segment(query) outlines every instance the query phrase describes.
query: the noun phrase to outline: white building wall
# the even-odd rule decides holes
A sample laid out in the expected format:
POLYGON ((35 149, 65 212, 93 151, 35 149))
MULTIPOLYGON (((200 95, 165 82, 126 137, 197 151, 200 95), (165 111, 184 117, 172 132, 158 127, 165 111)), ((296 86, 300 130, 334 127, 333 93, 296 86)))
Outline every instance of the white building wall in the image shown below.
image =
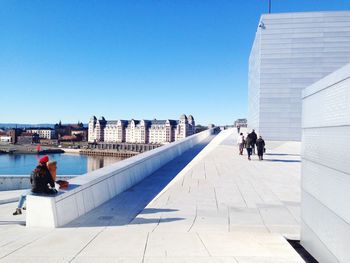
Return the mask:
POLYGON ((95 128, 96 140, 98 142, 100 142, 104 141, 104 137, 103 139, 104 133, 104 128, 99 122, 99 120, 96 124, 95 128))
POLYGON ((127 127, 126 128, 126 139, 125 141, 130 143, 134 143, 136 142, 135 137, 135 124, 134 120, 131 120, 131 121, 127 127))
POLYGON ((96 140, 96 136, 94 124, 93 123, 89 123, 88 132, 88 142, 94 142, 96 140))
POLYGON ((0 142, 5 143, 11 143, 12 141, 12 140, 11 136, 0 136, 0 142))
POLYGON ((35 133, 37 133, 39 136, 39 138, 46 139, 53 139, 55 136, 55 131, 50 129, 31 129, 27 130, 27 131, 34 134, 35 133))
POLYGON ((95 142, 97 140, 96 131, 96 124, 97 120, 95 116, 94 116, 89 120, 88 129, 88 142, 95 142))
MULTIPOLYGON (((149 129, 149 142, 152 143, 159 143, 159 144, 167 142, 167 131, 167 129, 169 133, 170 127, 163 125, 154 125, 153 127, 149 129)), ((169 142, 170 140, 170 139, 168 140, 169 142)))
POLYGON ((344 11, 340 12, 321 12, 299 13, 268 14, 262 15, 251 54, 249 68, 249 116, 248 123, 249 127, 254 128, 265 138, 269 140, 301 140, 301 91, 308 86, 349 62, 350 62, 350 11, 344 11))
POLYGON ((350 64, 345 66, 307 88, 303 91, 302 140, 302 224, 301 241, 303 246, 320 262, 350 262, 350 156, 349 152, 350 136, 350 64))
POLYGON ((118 128, 117 137, 117 142, 124 142, 125 140, 125 130, 124 123, 120 120, 118 121, 117 130, 118 128))
POLYGON ((138 126, 136 128, 135 126, 134 135, 134 141, 132 142, 138 143, 142 143, 143 141, 143 139, 144 135, 143 137, 144 132, 142 132, 143 130, 143 128, 138 126))
POLYGON ((256 34, 249 60, 249 72, 248 87, 249 85, 248 94, 248 114, 249 126, 255 128, 259 134, 259 122, 260 104, 259 99, 260 91, 259 93, 260 87, 260 66, 261 58, 260 49, 261 51, 260 45, 260 41, 261 35, 259 29, 256 34))
POLYGON ((88 129, 88 142, 107 142, 112 143, 117 142, 140 143, 166 143, 182 139, 191 135, 195 134, 195 121, 191 114, 188 122, 186 115, 180 117, 179 124, 172 120, 161 121, 159 124, 152 124, 152 121, 143 120, 139 121, 132 120, 128 122, 119 120, 117 121, 106 121, 102 116, 98 121, 95 116, 90 119, 88 129))
POLYGON ((107 142, 118 142, 119 135, 119 131, 118 127, 117 122, 107 122, 107 124, 104 130, 104 141, 107 142))

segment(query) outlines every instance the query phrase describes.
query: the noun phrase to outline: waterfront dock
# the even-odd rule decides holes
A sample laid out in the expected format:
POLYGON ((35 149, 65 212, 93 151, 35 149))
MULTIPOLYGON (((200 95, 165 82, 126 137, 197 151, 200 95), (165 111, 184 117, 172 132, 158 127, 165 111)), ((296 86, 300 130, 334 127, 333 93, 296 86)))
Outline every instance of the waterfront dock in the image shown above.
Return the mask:
POLYGON ((300 144, 295 142, 267 142, 267 154, 264 161, 258 161, 255 155, 252 161, 248 161, 246 156, 239 156, 235 142, 236 130, 226 130, 217 135, 212 141, 208 140, 202 142, 158 170, 138 184, 62 228, 52 229, 24 227, 25 215, 12 217, 15 203, 0 204, 0 262, 160 262, 216 262, 245 263, 304 262, 285 238, 300 239, 300 144))
POLYGON ((85 149, 79 151, 80 154, 92 156, 105 156, 123 158, 128 158, 136 155, 140 153, 136 152, 126 151, 108 150, 89 149, 85 149))
POLYGON ((42 146, 40 150, 38 151, 36 145, 19 145, 5 144, 1 144, 0 147, 0 153, 7 154, 39 154, 41 155, 48 154, 65 153, 62 149, 54 147, 50 147, 42 146))

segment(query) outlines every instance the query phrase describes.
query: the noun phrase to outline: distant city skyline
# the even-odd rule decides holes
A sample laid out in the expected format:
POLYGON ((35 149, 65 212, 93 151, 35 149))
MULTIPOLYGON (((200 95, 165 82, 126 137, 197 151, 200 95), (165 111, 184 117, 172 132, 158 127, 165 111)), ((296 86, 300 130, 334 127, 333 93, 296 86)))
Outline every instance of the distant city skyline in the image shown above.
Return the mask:
MULTIPOLYGON (((226 0, 218 1, 123 1, 44 1, 34 0, 29 2, 19 1, 0 1, 0 82, 1 106, 0 123, 21 123, 25 124, 56 123, 60 120, 65 123, 88 122, 92 114, 110 119, 148 119, 154 117, 158 119, 176 118, 183 113, 190 112, 195 116, 198 124, 206 125, 212 123, 217 125, 232 124, 237 118, 247 118, 248 60, 260 15, 268 11, 268 1, 252 0, 239 2, 226 0)), ((350 0, 307 0, 303 1, 287 0, 273 0, 272 12, 288 12, 350 10, 350 0)))

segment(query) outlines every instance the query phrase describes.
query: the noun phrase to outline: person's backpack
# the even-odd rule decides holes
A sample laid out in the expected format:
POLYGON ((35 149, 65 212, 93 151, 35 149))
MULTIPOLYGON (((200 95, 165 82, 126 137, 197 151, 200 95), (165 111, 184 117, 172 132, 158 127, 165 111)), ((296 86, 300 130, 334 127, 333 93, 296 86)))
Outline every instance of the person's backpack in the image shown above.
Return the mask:
POLYGON ((59 180, 55 183, 59 184, 59 188, 62 189, 68 188, 69 184, 69 182, 64 180, 59 180))

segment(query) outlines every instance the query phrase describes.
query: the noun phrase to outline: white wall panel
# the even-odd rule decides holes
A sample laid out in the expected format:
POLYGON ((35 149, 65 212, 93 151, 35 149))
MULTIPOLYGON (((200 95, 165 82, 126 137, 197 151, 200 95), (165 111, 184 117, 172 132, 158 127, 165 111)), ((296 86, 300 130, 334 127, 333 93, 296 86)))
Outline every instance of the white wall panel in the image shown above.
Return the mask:
MULTIPOLYGON (((311 128, 303 129, 303 133, 302 156, 303 158, 332 168, 350 174, 350 149, 349 145, 350 141, 350 126, 335 126, 331 127, 311 128)), ((321 106, 317 107, 321 109, 321 106)))
POLYGON ((256 127, 258 133, 259 131, 259 114, 260 104, 259 100, 260 94, 259 88, 261 84, 260 81, 260 71, 261 67, 260 65, 261 61, 260 54, 261 56, 260 39, 260 34, 259 30, 256 34, 249 60, 249 76, 248 83, 249 81, 248 100, 249 98, 248 107, 248 113, 249 125, 252 127, 256 127))
POLYGON ((310 194, 326 207, 341 217, 346 222, 350 225, 350 205, 349 207, 350 199, 350 175, 327 167, 323 165, 308 161, 304 159, 302 165, 303 174, 305 175, 302 179, 303 191, 304 191, 310 194))
POLYGON ((350 262, 350 188, 350 156, 349 152, 350 138, 350 64, 348 64, 308 87, 302 93, 303 100, 302 123, 302 211, 302 224, 301 241, 304 247, 320 262, 350 262))
POLYGON ((269 140, 301 140, 301 133, 297 131, 301 128, 301 94, 303 89, 341 67, 350 62, 350 12, 336 12, 289 13, 279 14, 270 14, 262 15, 260 21, 265 27, 258 27, 249 62, 248 115, 248 124, 250 128, 254 128, 269 140), (297 129, 287 129, 293 126, 297 129), (290 101, 285 100, 289 98, 294 98, 290 101))
POLYGON ((335 257, 327 248, 313 231, 307 226, 305 222, 301 221, 301 235, 303 239, 303 245, 307 247, 308 247, 308 252, 311 254, 317 254, 319 258, 323 260, 319 262, 335 263, 339 263, 335 257))
MULTIPOLYGON (((338 216, 309 194, 305 192, 301 195, 303 196, 302 205, 302 221, 314 232, 317 237, 324 245, 323 249, 329 250, 329 254, 333 255, 333 260, 329 261, 322 257, 323 252, 318 250, 314 251, 312 255, 321 263, 336 262, 348 263, 350 260, 349 243, 350 245, 350 225, 343 221, 341 217, 338 216)), ((301 236, 303 245, 306 246, 303 242, 303 236, 301 236)), ((307 245, 305 249, 308 249, 307 245)))

